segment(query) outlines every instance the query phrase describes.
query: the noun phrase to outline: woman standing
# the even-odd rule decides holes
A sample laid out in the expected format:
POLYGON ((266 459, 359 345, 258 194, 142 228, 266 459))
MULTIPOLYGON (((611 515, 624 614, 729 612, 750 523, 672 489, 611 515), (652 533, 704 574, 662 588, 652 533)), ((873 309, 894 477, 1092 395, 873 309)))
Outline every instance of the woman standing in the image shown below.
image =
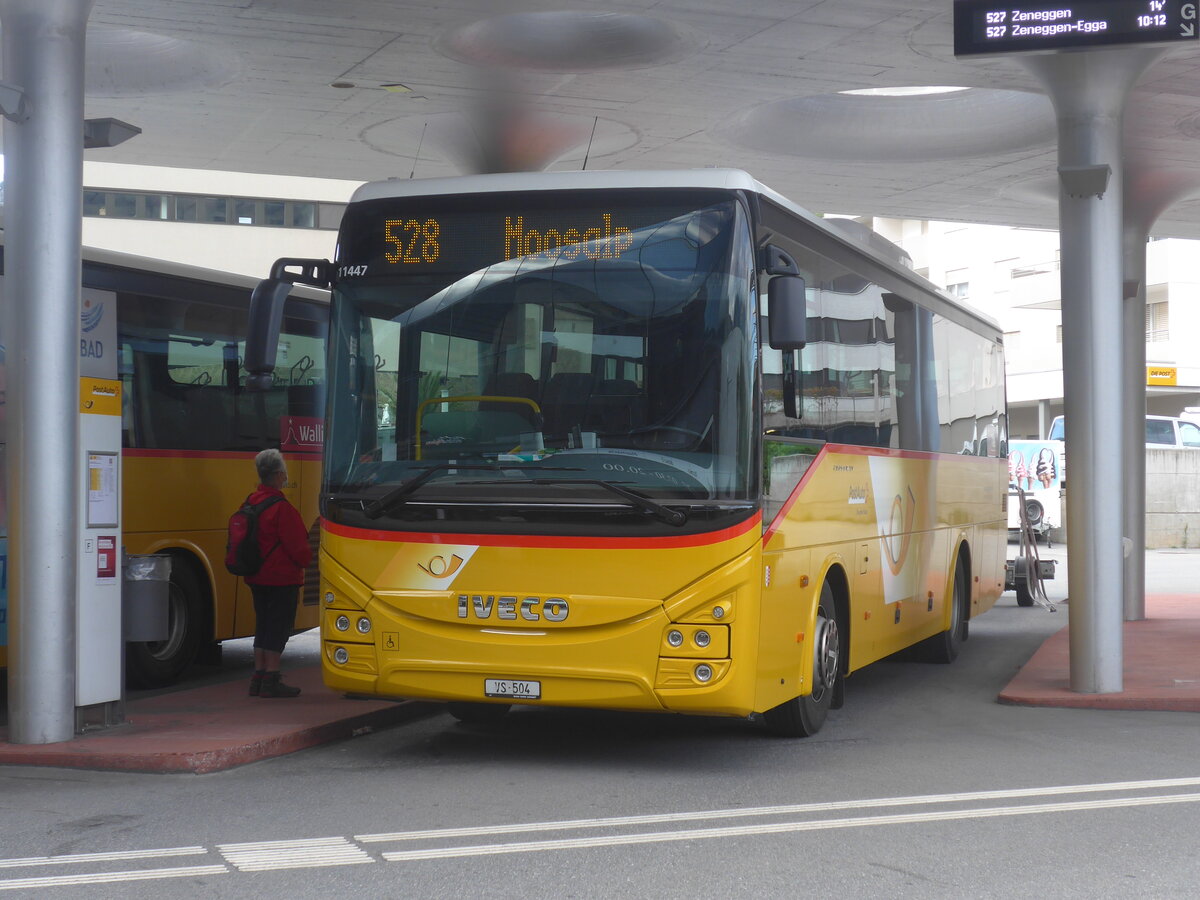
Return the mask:
POLYGON ((248 689, 251 696, 272 697, 296 697, 301 689, 283 683, 280 678, 281 654, 294 627, 299 591, 304 582, 304 570, 312 558, 306 527, 299 513, 283 496, 281 489, 287 479, 286 465, 279 449, 267 449, 256 455, 255 464, 260 482, 256 491, 247 498, 248 503, 257 504, 276 495, 281 499, 262 511, 258 518, 257 537, 263 563, 257 574, 245 577, 252 592, 257 623, 254 644, 255 670, 248 689))

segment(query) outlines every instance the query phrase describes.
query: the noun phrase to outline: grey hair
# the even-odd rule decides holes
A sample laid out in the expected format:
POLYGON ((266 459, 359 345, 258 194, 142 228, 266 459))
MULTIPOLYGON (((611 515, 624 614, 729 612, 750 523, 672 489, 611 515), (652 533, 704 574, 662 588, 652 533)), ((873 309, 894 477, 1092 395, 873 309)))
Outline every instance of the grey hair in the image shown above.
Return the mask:
POLYGON ((255 458, 255 465, 260 482, 265 484, 274 476, 280 472, 286 471, 286 466, 280 450, 273 448, 269 448, 258 453, 255 458))

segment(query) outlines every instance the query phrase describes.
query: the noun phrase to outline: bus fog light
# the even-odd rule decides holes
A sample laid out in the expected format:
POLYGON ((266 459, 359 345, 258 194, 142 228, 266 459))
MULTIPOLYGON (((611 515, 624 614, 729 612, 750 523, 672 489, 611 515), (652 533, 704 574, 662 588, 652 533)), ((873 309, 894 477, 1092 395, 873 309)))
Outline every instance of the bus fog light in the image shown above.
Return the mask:
POLYGON ((701 648, 705 648, 709 646, 711 642, 711 635, 706 631, 700 630, 695 633, 693 640, 696 646, 701 648))
POLYGON ((333 657, 338 664, 344 664, 348 662, 349 654, 346 648, 342 647, 338 647, 334 652, 333 657))
POLYGON ((335 594, 331 591, 327 591, 324 595, 324 600, 327 605, 332 605, 335 600, 335 594))
POLYGON ((682 632, 675 630, 671 630, 667 636, 667 641, 670 646, 675 647, 680 647, 684 640, 682 632))
POLYGON ((367 634, 371 629, 371 622, 369 618, 361 617, 357 620, 356 625, 357 631, 362 634, 367 634))
POLYGON ((339 615, 334 622, 334 627, 339 631, 347 631, 350 626, 350 619, 345 615, 339 615))
POLYGON ((700 682, 705 683, 711 680, 713 673, 712 668, 706 664, 700 664, 695 667, 694 674, 696 679, 700 682))

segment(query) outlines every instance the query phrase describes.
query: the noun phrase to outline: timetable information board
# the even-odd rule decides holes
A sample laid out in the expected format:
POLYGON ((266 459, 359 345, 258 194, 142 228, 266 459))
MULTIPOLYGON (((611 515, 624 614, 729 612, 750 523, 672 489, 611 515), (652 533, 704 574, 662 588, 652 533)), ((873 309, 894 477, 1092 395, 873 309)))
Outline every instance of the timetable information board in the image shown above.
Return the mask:
POLYGON ((1067 49, 1080 49, 1120 45, 1195 42, 1200 32, 1197 20, 1197 0, 1081 0, 1059 3, 1005 3, 994 0, 954 0, 954 47, 956 56, 987 55, 1067 49))

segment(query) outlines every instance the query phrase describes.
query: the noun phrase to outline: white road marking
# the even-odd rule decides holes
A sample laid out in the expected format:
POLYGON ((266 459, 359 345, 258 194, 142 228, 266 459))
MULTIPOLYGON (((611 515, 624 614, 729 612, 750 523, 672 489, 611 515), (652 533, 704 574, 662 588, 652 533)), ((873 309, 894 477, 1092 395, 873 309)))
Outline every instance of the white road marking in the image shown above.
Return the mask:
MULTIPOLYGON (((1020 805, 919 811, 903 813, 704 827, 711 820, 816 814, 853 810, 977 803, 984 801, 1159 790, 1200 787, 1200 777, 1196 777, 868 799, 689 812, 438 829, 301 839, 223 844, 214 847, 230 865, 220 864, 72 874, 0 880, 0 891, 136 881, 285 869, 326 867, 376 862, 359 844, 584 829, 621 829, 650 824, 674 823, 693 826, 671 830, 435 848, 382 853, 385 861, 406 861, 559 850, 805 832, 860 827, 925 823, 1200 802, 1200 792, 1133 796, 1020 805)), ((0 869, 203 855, 214 851, 203 846, 0 859, 0 869)))
POLYGON ((148 858, 206 854, 210 851, 203 846, 183 847, 143 850, 100 852, 93 853, 8 859, 0 859, 0 868, 7 868, 70 864, 86 862, 131 860, 148 858))
POLYGON ((320 838, 217 845, 218 851, 240 871, 262 871, 293 868, 308 868, 373 863, 375 859, 344 837, 320 838))
POLYGON ((354 839, 361 843, 373 843, 589 828, 609 828, 637 825, 800 814, 846 810, 957 803, 1026 797, 1043 797, 1090 793, 1127 791, 1200 786, 1200 778, 1186 778, 1017 789, 842 801, 617 817, 552 821, 489 826, 478 826, 355 835, 354 839))
POLYGON ((1200 793, 1061 803, 919 813, 711 828, 696 828, 673 831, 569 839, 496 844, 409 851, 384 852, 383 858, 390 862, 461 857, 641 844, 663 842, 764 835, 870 826, 907 824, 1115 808, 1183 803, 1200 803, 1200 793))
POLYGON ((136 870, 123 872, 89 873, 73 875, 49 876, 19 879, 0 880, 0 890, 10 890, 107 883, 151 880, 165 878, 227 874, 229 870, 223 865, 200 866, 136 870))

